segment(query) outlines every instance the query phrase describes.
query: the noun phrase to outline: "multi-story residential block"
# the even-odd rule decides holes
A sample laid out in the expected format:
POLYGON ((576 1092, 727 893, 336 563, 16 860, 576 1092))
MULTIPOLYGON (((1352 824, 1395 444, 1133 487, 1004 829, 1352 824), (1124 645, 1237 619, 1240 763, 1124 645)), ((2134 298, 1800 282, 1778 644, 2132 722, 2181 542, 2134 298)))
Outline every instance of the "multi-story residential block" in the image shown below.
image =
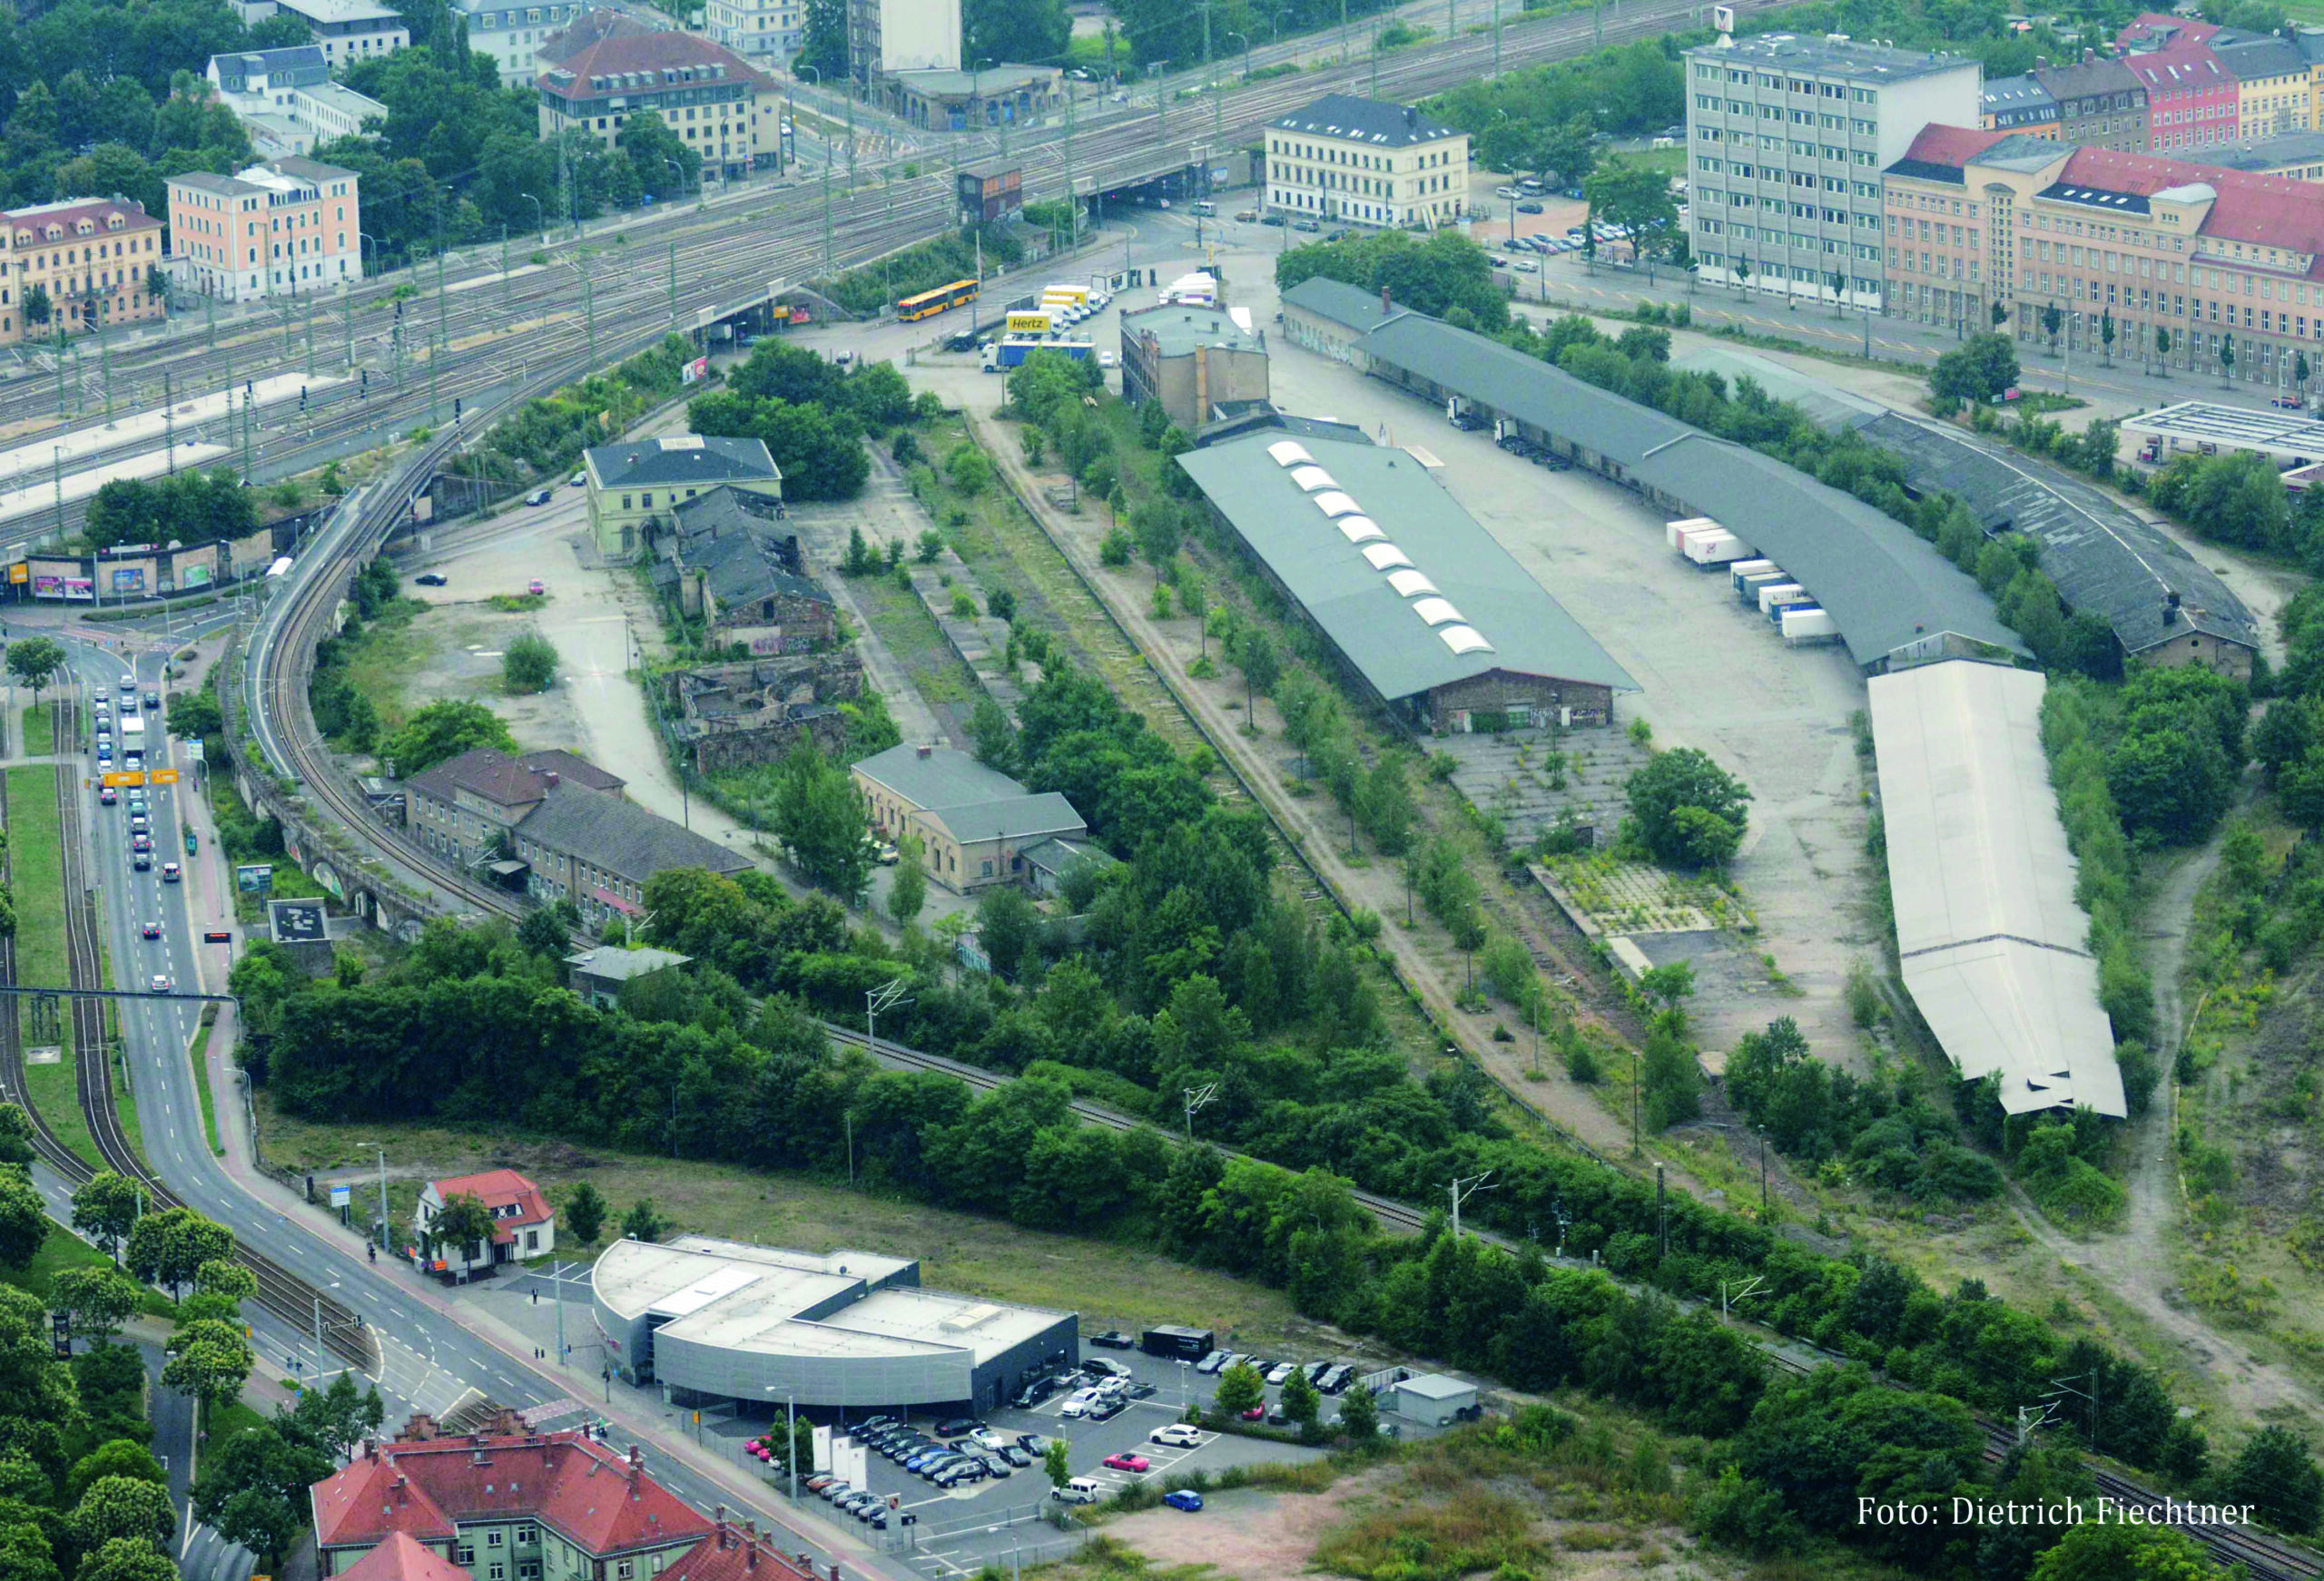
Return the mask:
POLYGON ((293 16, 308 25, 313 44, 321 50, 327 64, 333 68, 399 51, 410 44, 409 25, 400 13, 374 0, 236 0, 235 7, 248 26, 278 15, 293 16))
POLYGON ((804 10, 802 0, 708 0, 704 19, 710 37, 744 57, 766 61, 793 56, 803 43, 804 10))
POLYGON ((141 203, 126 199, 73 198, 52 203, 0 212, 0 345, 15 344, 30 336, 80 332, 108 325, 163 317, 165 298, 149 290, 151 270, 162 262, 162 221, 147 214, 141 203), (45 318, 35 324, 25 319, 25 301, 36 290, 46 305, 45 318))
POLYGON ((2031 74, 1985 80, 1982 88, 1979 123, 1984 129, 2014 132, 2055 139, 2059 134, 2059 110, 2054 97, 2031 74))
POLYGON ((1334 93, 1269 123, 1265 131, 1266 207, 1293 216, 1370 226, 1430 228, 1459 221, 1467 212, 1472 141, 1467 133, 1431 119, 1409 106, 1334 93))
POLYGON ((292 156, 251 165, 231 178, 194 172, 168 178, 172 249, 166 264, 172 279, 181 288, 229 301, 300 294, 361 279, 359 182, 355 172, 292 156))
POLYGON ((2080 62, 2055 65, 2039 63, 2032 75, 2053 97, 2059 111, 2058 137, 2065 142, 2136 151, 2149 146, 2149 89, 2121 60, 2102 57, 2086 49, 2080 62))
POLYGON ((1891 231, 1891 311, 1936 323, 1990 324, 1995 305, 2019 339, 2048 343, 2047 309, 2057 309, 2057 339, 2067 348, 2212 373, 2270 388, 2290 384, 2296 354, 2324 349, 2324 186, 2161 157, 2068 146, 1963 127, 1929 126, 1886 178, 1891 231))
POLYGON ((2198 41, 2181 41, 2166 49, 2130 55, 2121 63, 2142 88, 2148 100, 2146 150, 2169 152, 2195 152, 2234 142, 2238 135, 2240 93, 2235 79, 2207 44, 2198 41))
POLYGON ((529 87, 547 62, 541 48, 553 35, 577 21, 589 7, 583 0, 544 0, 529 4, 523 0, 458 0, 458 8, 468 25, 469 51, 491 54, 498 64, 503 87, 529 87))
MULTIPOLYGON (((538 77, 540 133, 553 141, 567 130, 584 130, 609 149, 619 146, 623 128, 633 115, 652 112, 702 157, 704 179, 739 180, 758 163, 773 164, 781 142, 781 91, 775 80, 753 67, 734 52, 704 37, 680 32, 633 33, 613 28, 569 57, 550 66, 538 77)), ((670 196, 678 195, 674 174, 670 196)))
POLYGON ((2239 135, 2247 138, 2268 137, 2312 126, 2311 64, 2293 41, 2271 34, 2240 34, 2223 31, 2207 44, 2237 83, 2239 135))
POLYGON ((1856 43, 1842 35, 1767 34, 1687 52, 1690 243, 1702 280, 1877 309, 1883 280, 1881 171, 1904 155, 1920 129, 1932 122, 1972 123, 1981 113, 1981 69, 1974 60, 1856 43))

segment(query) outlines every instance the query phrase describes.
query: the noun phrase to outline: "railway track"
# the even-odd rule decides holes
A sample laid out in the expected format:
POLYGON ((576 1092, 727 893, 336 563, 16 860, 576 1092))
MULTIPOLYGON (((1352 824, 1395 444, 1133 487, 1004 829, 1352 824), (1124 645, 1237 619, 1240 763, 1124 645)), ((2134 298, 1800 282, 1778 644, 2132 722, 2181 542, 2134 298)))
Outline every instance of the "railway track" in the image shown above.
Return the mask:
MULTIPOLYGON (((182 1206, 182 1202, 146 1164, 122 1124, 113 1085, 112 1040, 107 1032, 108 1002, 89 995, 75 994, 72 1012, 76 1084, 82 1111, 100 1156, 110 1170, 139 1183, 156 1210, 182 1206)), ((55 767, 65 906, 68 964, 73 989, 104 988, 103 958, 82 789, 76 763, 67 754, 55 767)), ((257 1280, 257 1301, 302 1332, 320 1331, 323 1343, 359 1370, 376 1372, 380 1360, 377 1340, 351 1311, 238 1241, 233 1255, 257 1280)), ((94 1173, 83 1159, 60 1144, 48 1161, 76 1187, 94 1173)), ((69 755, 81 738, 59 723, 59 742, 69 755)))

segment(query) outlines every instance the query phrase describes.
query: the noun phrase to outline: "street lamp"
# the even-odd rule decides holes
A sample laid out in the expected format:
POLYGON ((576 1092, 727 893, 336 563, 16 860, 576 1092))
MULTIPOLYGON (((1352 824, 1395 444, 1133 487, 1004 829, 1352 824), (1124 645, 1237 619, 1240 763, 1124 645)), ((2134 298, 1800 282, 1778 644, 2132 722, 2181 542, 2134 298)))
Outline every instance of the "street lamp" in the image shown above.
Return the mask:
POLYGON ((537 227, 545 243, 547 239, 545 214, 545 206, 537 197, 527 192, 520 192, 520 197, 534 203, 537 212, 537 227))
POLYGON ((1251 44, 1247 35, 1233 30, 1226 30, 1226 36, 1230 39, 1240 38, 1243 42, 1243 51, 1245 57, 1245 69, 1244 79, 1245 84, 1248 86, 1251 77, 1251 44))

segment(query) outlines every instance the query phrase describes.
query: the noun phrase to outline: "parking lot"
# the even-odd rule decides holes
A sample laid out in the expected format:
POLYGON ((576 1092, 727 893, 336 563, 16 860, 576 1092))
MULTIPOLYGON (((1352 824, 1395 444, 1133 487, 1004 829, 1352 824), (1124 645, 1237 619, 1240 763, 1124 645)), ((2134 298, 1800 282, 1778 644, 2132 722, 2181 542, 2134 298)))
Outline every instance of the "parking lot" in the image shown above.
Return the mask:
MULTIPOLYGON (((1102 1500, 1141 1480, 1157 1483, 1197 1468, 1215 1475, 1230 1466, 1307 1460, 1322 1451, 1269 1439, 1198 1430, 1196 1443, 1167 1446, 1151 1441, 1154 1431, 1182 1419, 1187 1404, 1207 1405, 1218 1380, 1195 1372, 1194 1366, 1128 1350, 1099 1349, 1087 1353, 1129 1370, 1132 1388, 1141 1392, 1108 1420, 1066 1414, 1072 1391, 1060 1391, 1032 1408, 989 1409, 975 1419, 1011 1442, 1029 1433, 1041 1446, 1057 1438, 1068 1441, 1071 1474, 1093 1481, 1102 1500), (1146 1461, 1145 1469, 1106 1466, 1107 1458, 1131 1454, 1146 1461)), ((873 1450, 867 1455, 868 1491, 891 1506, 884 1530, 867 1532, 869 1538, 940 1578, 974 1572, 994 1557, 1059 1543, 1061 1534, 1038 1524, 1059 1511, 1039 1458, 1003 1478, 991 1476, 947 1489, 939 1488, 873 1450)), ((911 1428, 933 1439, 937 1422, 952 1415, 893 1411, 860 1414, 903 1417, 911 1428)), ((1324 1398, 1323 1419, 1332 1419, 1337 1402, 1324 1398)), ((1278 1404, 1280 1389, 1268 1389, 1269 1409, 1278 1404)), ((824 1503, 802 1488, 802 1503, 824 1503)), ((772 1481, 776 1491, 787 1491, 787 1478, 772 1481)))

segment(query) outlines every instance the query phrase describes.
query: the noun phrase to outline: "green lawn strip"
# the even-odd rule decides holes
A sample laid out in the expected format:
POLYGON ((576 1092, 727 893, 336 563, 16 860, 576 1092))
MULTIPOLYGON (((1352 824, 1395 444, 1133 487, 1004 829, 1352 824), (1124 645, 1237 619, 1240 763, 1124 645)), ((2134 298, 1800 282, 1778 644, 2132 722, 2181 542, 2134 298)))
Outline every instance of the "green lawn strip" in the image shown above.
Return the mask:
MULTIPOLYGON (((21 1289, 45 1301, 54 1275, 68 1268, 113 1266, 108 1256, 61 1226, 54 1226, 28 1265, 21 1270, 0 1268, 0 1283, 21 1289)), ((165 1319, 172 1315, 173 1306, 162 1292, 141 1285, 140 1310, 146 1314, 165 1319)))
POLYGON ((206 1055, 212 1028, 206 1021, 200 1027, 190 1046, 194 1082, 208 1144, 214 1154, 224 1154, 216 1118, 212 1085, 206 1071, 206 1055))
POLYGON ((250 1406, 238 1399, 224 1403, 210 1412, 205 1443, 202 1451, 205 1458, 215 1455, 231 1440, 264 1425, 266 1417, 250 1406))
POLYGON ((867 620, 909 675, 924 700, 931 703, 972 704, 980 688, 975 675, 950 646, 941 630, 916 593, 905 591, 890 576, 857 578, 850 586, 867 620))
MULTIPOLYGON (((374 1157, 361 1144, 384 1144, 389 1169, 389 1213, 397 1225, 408 1225, 423 1180, 502 1160, 541 1184, 553 1204, 582 1179, 592 1182, 614 1207, 606 1235, 630 1204, 648 1194, 678 1230, 815 1250, 856 1247, 922 1258, 924 1280, 931 1288, 1079 1313, 1086 1330, 1195 1321, 1249 1345, 1295 1351, 1318 1342, 1315 1328, 1298 1317, 1286 1293, 1163 1256, 1137 1239, 1144 1227, 1131 1220, 1113 1240, 1029 1232, 998 1219, 925 1206, 908 1198, 853 1190, 812 1176, 682 1163, 588 1146, 586 1151, 543 1134, 373 1123, 353 1127, 313 1123, 282 1115, 261 1088, 254 1106, 268 1164, 302 1171, 369 1168, 374 1157)), ((377 1187, 357 1187, 359 1222, 369 1222, 377 1187)))
MULTIPOLYGON (((13 884, 17 909, 16 969, 19 987, 69 987, 61 846, 54 770, 42 766, 10 769, 7 782, 13 884)), ((25 1065, 27 1098, 60 1141, 97 1169, 103 1165, 80 1110, 74 1064, 70 1012, 59 1002, 61 1056, 55 1063, 25 1065)))
POLYGON ((410 712, 406 702, 406 686, 434 650, 430 637, 411 629, 415 617, 430 607, 426 603, 408 598, 396 600, 345 646, 345 671, 350 685, 372 703, 382 734, 399 727, 410 712))
POLYGON ((54 749, 53 704, 42 703, 28 707, 24 711, 21 756, 44 756, 51 754, 54 749))

